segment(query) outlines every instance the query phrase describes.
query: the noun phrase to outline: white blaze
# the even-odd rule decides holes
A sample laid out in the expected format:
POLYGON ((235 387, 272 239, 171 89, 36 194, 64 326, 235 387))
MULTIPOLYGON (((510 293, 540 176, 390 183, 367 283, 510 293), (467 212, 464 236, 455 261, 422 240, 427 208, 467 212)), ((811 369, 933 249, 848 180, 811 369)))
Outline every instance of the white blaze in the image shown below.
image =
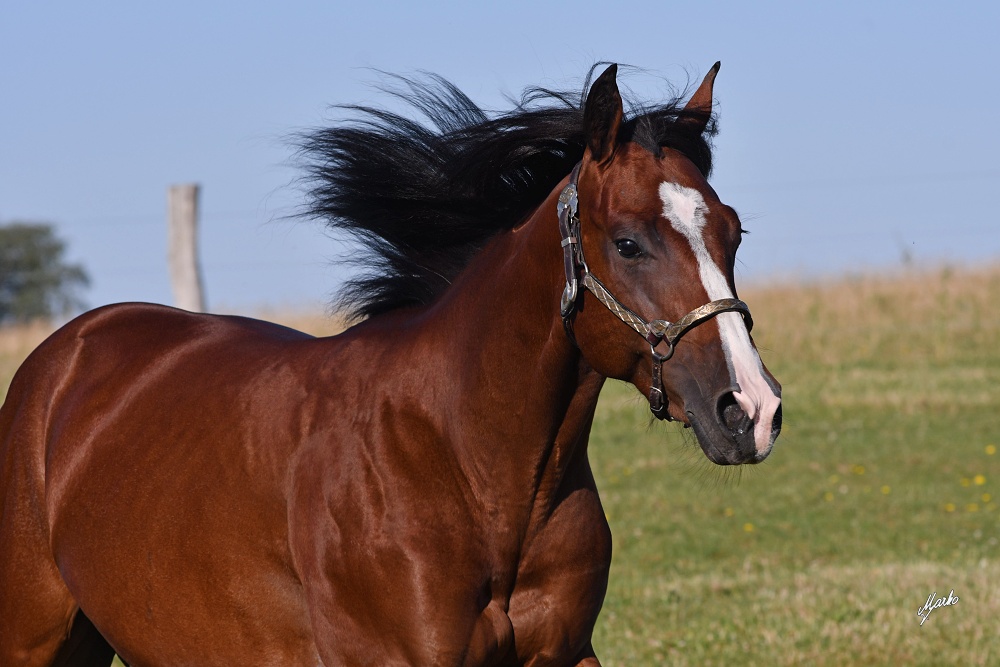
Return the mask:
MULTIPOLYGON (((732 311, 717 315, 723 349, 736 383, 741 389, 733 394, 740 406, 755 423, 755 440, 758 453, 765 454, 771 446, 771 428, 774 414, 781 402, 765 375, 760 358, 753 346, 741 315, 732 311)), ((663 205, 663 215, 689 242, 698 265, 700 278, 710 300, 734 298, 725 277, 708 252, 703 236, 708 208, 701 194, 696 190, 673 183, 663 182, 658 189, 663 205)))

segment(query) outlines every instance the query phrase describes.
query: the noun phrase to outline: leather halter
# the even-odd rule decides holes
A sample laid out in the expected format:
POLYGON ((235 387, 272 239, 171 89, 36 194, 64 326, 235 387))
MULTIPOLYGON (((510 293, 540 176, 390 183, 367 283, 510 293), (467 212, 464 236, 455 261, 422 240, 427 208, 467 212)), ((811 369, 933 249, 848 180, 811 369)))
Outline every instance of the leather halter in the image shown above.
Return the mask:
POLYGON ((585 260, 581 241, 577 182, 581 166, 578 162, 571 173, 569 183, 560 194, 557 209, 564 259, 566 283, 561 300, 560 311, 567 334, 575 343, 571 322, 580 294, 580 284, 594 294, 597 299, 617 317, 644 338, 650 346, 652 358, 651 384, 648 398, 651 411, 658 419, 672 420, 668 413, 668 401, 662 385, 662 363, 671 358, 676 344, 686 332, 724 312, 739 312, 743 317, 748 331, 752 329, 753 322, 748 306, 741 300, 734 298, 719 299, 696 308, 675 322, 659 319, 647 321, 623 304, 591 273, 585 260))

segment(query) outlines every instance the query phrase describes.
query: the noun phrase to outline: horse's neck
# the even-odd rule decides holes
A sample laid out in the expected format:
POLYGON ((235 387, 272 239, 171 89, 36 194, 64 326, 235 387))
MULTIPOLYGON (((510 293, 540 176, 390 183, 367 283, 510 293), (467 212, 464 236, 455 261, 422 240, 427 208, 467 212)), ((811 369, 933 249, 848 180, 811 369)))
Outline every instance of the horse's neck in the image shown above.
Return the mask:
POLYGON ((450 439, 466 464, 488 474, 495 484, 498 475, 506 474, 544 485, 557 483, 573 460, 584 453, 603 378, 590 369, 565 331, 557 308, 564 279, 560 241, 555 213, 555 196, 550 196, 529 221, 492 241, 454 283, 437 308, 428 313, 427 326, 432 327, 460 390, 453 405, 446 406, 456 431, 450 439))

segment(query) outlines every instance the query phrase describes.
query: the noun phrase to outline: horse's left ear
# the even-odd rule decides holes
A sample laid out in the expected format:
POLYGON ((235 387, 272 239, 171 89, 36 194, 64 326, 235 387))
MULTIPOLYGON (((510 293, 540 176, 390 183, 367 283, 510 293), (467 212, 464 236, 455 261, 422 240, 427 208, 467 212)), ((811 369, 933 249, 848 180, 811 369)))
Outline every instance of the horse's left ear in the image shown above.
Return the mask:
POLYGON ((623 102, 616 82, 617 64, 611 64, 591 86, 584 108, 584 131, 591 158, 599 164, 607 162, 613 156, 623 117, 623 102))
POLYGON ((721 66, 721 62, 716 62, 707 74, 698 88, 689 100, 684 109, 685 115, 678 121, 696 130, 699 135, 704 131, 711 117, 713 105, 713 91, 715 78, 721 66))

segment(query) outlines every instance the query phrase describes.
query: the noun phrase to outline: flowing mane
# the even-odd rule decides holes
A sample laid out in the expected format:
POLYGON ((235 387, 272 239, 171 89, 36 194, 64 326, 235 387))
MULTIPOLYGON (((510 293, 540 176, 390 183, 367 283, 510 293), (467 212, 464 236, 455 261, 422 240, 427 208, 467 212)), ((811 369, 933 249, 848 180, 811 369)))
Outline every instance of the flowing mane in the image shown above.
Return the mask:
MULTIPOLYGON (((585 144, 583 126, 585 96, 593 73, 593 67, 580 94, 528 88, 511 111, 488 114, 449 81, 432 74, 420 78, 390 77, 398 85, 381 89, 409 106, 416 118, 374 107, 353 105, 340 106, 349 115, 340 125, 300 135, 298 142, 307 188, 306 216, 322 221, 352 238, 359 251, 351 260, 363 273, 344 284, 337 305, 356 321, 396 309, 433 302, 492 236, 513 227, 530 214, 583 156, 585 144)), ((664 145, 682 151, 706 177, 711 170, 712 154, 709 139, 715 132, 714 117, 703 134, 692 132, 682 120, 691 115, 678 98, 652 105, 632 102, 619 136, 642 145, 656 155, 664 145)))

